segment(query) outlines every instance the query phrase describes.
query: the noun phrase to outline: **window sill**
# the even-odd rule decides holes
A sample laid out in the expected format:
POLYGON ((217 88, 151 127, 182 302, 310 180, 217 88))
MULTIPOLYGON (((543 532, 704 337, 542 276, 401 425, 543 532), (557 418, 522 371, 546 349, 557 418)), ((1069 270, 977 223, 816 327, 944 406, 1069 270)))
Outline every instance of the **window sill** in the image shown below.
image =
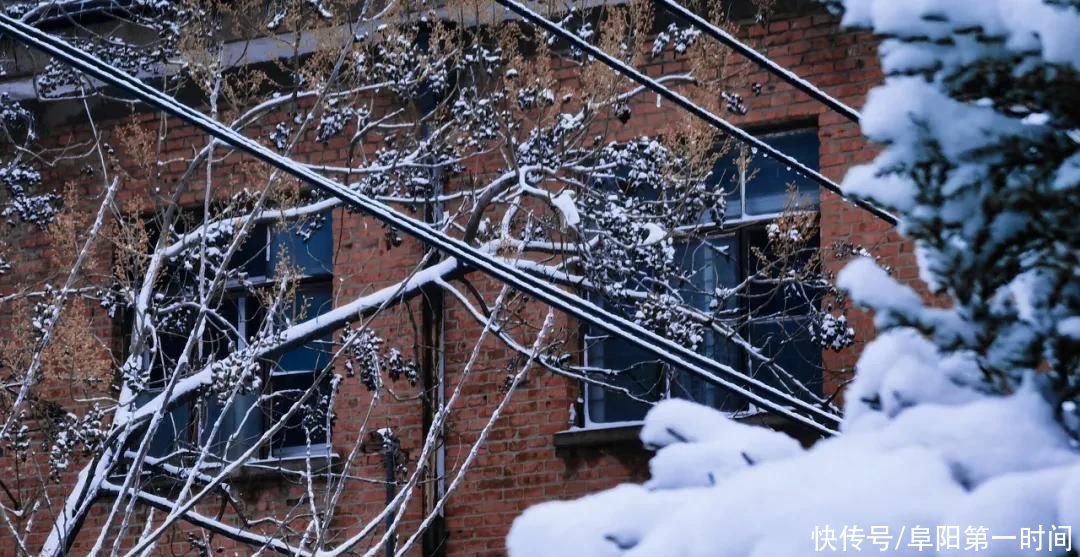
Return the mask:
POLYGON ((554 433, 554 445, 556 449, 569 449, 607 447, 621 447, 643 449, 640 439, 641 424, 631 424, 627 425, 607 426, 594 426, 570 429, 554 433))
MULTIPOLYGON (((612 447, 645 450, 640 440, 642 423, 624 422, 608 426, 601 424, 574 428, 555 433, 553 443, 556 449, 607 448, 612 447)), ((803 425, 781 416, 762 412, 744 415, 733 418, 736 422, 769 428, 789 435, 805 446, 809 446, 820 437, 817 433, 803 425)))
POLYGON ((312 474, 317 475, 333 471, 340 462, 340 457, 335 453, 321 452, 308 457, 303 455, 272 457, 248 462, 233 472, 229 478, 234 481, 259 480, 295 476, 307 472, 309 461, 312 474))
MULTIPOLYGON (((288 456, 251 460, 231 471, 224 477, 224 481, 231 484, 241 484, 267 482, 278 480, 298 480, 306 473, 308 465, 304 456, 288 456)), ((341 459, 338 454, 324 452, 310 455, 310 467, 313 475, 317 481, 318 475, 341 470, 341 459)), ((159 488, 169 489, 184 484, 184 479, 171 474, 160 474, 147 469, 145 473, 149 484, 159 488)), ((199 473, 208 477, 215 477, 221 473, 223 466, 221 462, 205 463, 198 469, 199 473)), ((181 468, 186 471, 193 469, 188 464, 181 468)))

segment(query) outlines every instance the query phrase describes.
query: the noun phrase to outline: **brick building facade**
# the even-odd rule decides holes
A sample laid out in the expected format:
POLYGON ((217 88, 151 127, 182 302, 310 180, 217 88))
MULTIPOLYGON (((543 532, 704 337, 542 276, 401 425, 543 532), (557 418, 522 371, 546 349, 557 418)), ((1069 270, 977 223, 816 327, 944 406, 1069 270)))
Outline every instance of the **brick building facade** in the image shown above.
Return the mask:
MULTIPOLYGON (((534 370, 504 411, 423 546, 412 554, 503 555, 503 540, 513 519, 529 505, 551 499, 576 497, 623 482, 647 478, 649 454, 635 442, 636 427, 618 420, 592 419, 587 405, 595 402, 579 382, 534 370)), ((814 6, 776 15, 766 24, 747 22, 738 27, 740 36, 761 52, 850 105, 860 107, 867 91, 882 79, 876 58, 876 42, 869 35, 839 30, 837 18, 814 6)), ((857 126, 735 54, 728 54, 731 73, 741 82, 734 87, 747 91, 761 84, 759 94, 746 94, 747 114, 729 115, 734 123, 762 134, 797 131, 816 136, 816 165, 825 176, 839 182, 851 165, 871 160, 875 151, 862 139, 857 126)), ((422 248, 411 239, 387 252, 384 231, 370 219, 336 208, 331 217, 331 268, 321 275, 334 301, 352 300, 399 280, 417 260, 422 248)), ((405 521, 416 525, 439 483, 446 487, 458 465, 466 459, 502 392, 498 387, 516 356, 496 342, 487 342, 446 428, 445 457, 431 469, 448 473, 440 482, 431 474, 415 490, 405 521)), ((358 415, 372 397, 357 381, 343 386, 336 401, 338 417, 332 435, 333 452, 344 453, 358 436, 379 428, 392 428, 401 443, 400 458, 414 466, 430 414, 416 399, 383 400, 371 416, 358 415)), ((409 310, 380 315, 372 325, 403 350, 437 343, 432 339, 417 338, 414 319, 427 303, 440 305, 446 393, 455 389, 480 327, 461 304, 420 294, 408 301, 409 310)), ((901 279, 915 281, 917 272, 911 247, 882 222, 824 190, 819 195, 821 246, 844 242, 862 245, 887 262, 901 279)), ((303 488, 291 481, 285 462, 269 459, 235 474, 236 497, 249 509, 272 509, 302 506, 303 488)), ((646 95, 633 101, 633 118, 619 129, 617 140, 657 133, 672 125, 675 107, 646 95)), ((167 152, 153 154, 159 160, 182 159, 206 143, 203 133, 171 121, 163 127, 159 115, 146 113, 135 117, 146 129, 166 134, 167 152)), ((385 505, 385 487, 372 483, 370 489, 355 489, 346 494, 340 520, 362 521, 374 515, 385 505)), ((31 235, 8 240, 27 260, 20 263, 20 276, 48 276, 57 263, 39 252, 45 242, 31 235)), ((87 308, 87 321, 101 338, 115 338, 113 347, 96 346, 80 356, 108 367, 110 359, 100 350, 119 349, 123 343, 115 323, 98 308, 87 308)), ((65 125, 64 118, 46 115, 49 142, 72 146, 96 133, 113 134, 130 120, 118 118, 116 128, 100 130, 65 125)), ((859 332, 855 349, 821 354, 828 369, 851 369, 861 344, 873 333, 867 315, 853 312, 852 326, 859 332)), ((298 146, 297 156, 309 162, 343 163, 344 139, 298 146)), ((357 476, 381 479, 387 462, 377 443, 369 442, 366 453, 359 456, 354 471, 357 476)), ((54 177, 88 198, 100 183, 78 178, 78 163, 53 169, 54 177)), ((120 195, 123 203, 139 207, 146 189, 156 186, 147 180, 130 180, 120 195)), ((260 171, 243 159, 233 159, 218 169, 242 183, 246 175, 260 171)), ((141 161, 129 159, 133 146, 111 141, 119 154, 115 164, 138 177, 141 161)), ((645 68, 652 75, 676 71, 687 62, 667 53, 645 68)), ((94 543, 95 528, 86 528, 71 554, 84 555, 94 543)), ((219 536, 214 549, 245 554, 252 550, 219 536)), ((177 552, 192 551, 181 528, 170 539, 177 552)), ((19 276, 0 277, 0 295, 16 290, 19 276)), ((474 281, 479 290, 493 297, 499 285, 479 277, 474 281)), ((579 78, 573 68, 562 68, 557 75, 561 83, 572 84, 579 78)), ((201 204, 203 190, 193 187, 182 202, 201 204)), ((49 391, 61 400, 69 395, 62 380, 49 391)), ((69 484, 67 480, 49 487, 61 500, 69 484)), ((87 521, 90 527, 108 511, 109 500, 87 521)), ((578 326, 560 318, 559 328, 578 331, 578 326)), ((4 314, 5 330, 16 331, 11 315, 4 314)), ((185 169, 179 161, 167 169, 175 175, 185 169)), ((831 271, 839 270, 844 260, 828 260, 831 271)), ((13 547, 0 547, 0 555, 12 554, 13 547)), ((101 254, 99 264, 111 260, 111 254, 101 254)), ((826 392, 839 388, 833 378, 826 392)))

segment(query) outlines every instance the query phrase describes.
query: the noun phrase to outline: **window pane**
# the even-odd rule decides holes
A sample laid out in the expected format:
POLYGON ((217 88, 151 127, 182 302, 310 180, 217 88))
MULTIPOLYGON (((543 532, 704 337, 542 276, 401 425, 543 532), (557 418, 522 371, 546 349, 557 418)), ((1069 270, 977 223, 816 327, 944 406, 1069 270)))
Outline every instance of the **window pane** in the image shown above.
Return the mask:
MULTIPOLYGON (((681 268, 689 274, 688 282, 680 285, 680 293, 684 301, 690 306, 705 311, 711 310, 710 305, 716 297, 716 289, 732 288, 738 283, 738 246, 734 235, 729 235, 675 245, 675 257, 681 268)), ((725 299, 725 308, 735 303, 733 299, 725 299)))
MULTIPOLYGON (((190 404, 181 404, 168 411, 164 416, 151 440, 148 455, 157 458, 164 458, 183 447, 188 438, 189 427, 191 422, 191 411, 190 404)), ((136 396, 136 406, 141 407, 159 395, 160 391, 144 391, 136 396)))
POLYGON ((754 228, 743 232, 747 273, 754 278, 748 285, 747 294, 750 314, 753 319, 768 316, 783 316, 788 317, 807 314, 818 304, 824 292, 822 288, 807 284, 805 280, 792 280, 781 284, 773 278, 787 274, 786 270, 804 271, 819 245, 819 240, 816 235, 806 243, 806 250, 787 261, 782 261, 770 251, 767 233, 764 228, 754 228), (784 267, 769 268, 769 265, 783 265, 784 267))
MULTIPOLYGON (((725 197, 726 207, 724 215, 727 220, 739 219, 743 214, 740 188, 741 176, 736 162, 739 156, 739 148, 736 146, 729 150, 724 156, 717 159, 711 173, 708 178, 709 185, 722 189, 725 197)), ((711 221, 712 215, 708 213, 702 216, 707 221, 711 221)))
MULTIPOLYGON (((793 182, 798 189, 801 201, 809 206, 816 206, 818 202, 818 187, 814 182, 800 176, 792 169, 760 153, 747 152, 750 159, 747 165, 745 191, 746 207, 743 207, 742 192, 739 187, 743 180, 737 162, 743 150, 736 145, 716 161, 709 182, 726 192, 726 219, 735 220, 741 217, 776 213, 782 211, 786 203, 787 185, 793 182)), ((819 144, 816 129, 768 135, 759 138, 813 170, 818 170, 819 144)))
POLYGON ((228 265, 230 269, 241 269, 250 277, 264 277, 268 275, 268 261, 269 255, 266 249, 269 227, 266 223, 253 224, 247 236, 230 261, 228 265))
POLYGON ((663 398, 664 386, 660 372, 661 366, 653 355, 623 340, 611 337, 605 337, 594 342, 589 352, 589 366, 614 370, 621 372, 616 375, 604 378, 605 382, 624 388, 633 396, 629 396, 619 391, 593 386, 588 388, 589 400, 588 412, 590 421, 598 423, 603 422, 635 421, 643 419, 651 405, 648 401, 654 402, 663 398))
POLYGON ((206 319, 206 332, 204 336, 202 348, 204 357, 215 358, 220 360, 239 347, 238 341, 235 330, 238 322, 238 307, 237 300, 233 298, 226 298, 216 309, 217 318, 206 319))
POLYGON ((213 396, 207 400, 206 418, 202 426, 201 440, 214 456, 227 460, 235 460, 255 443, 263 432, 263 412, 258 405, 260 394, 256 392, 245 394, 238 394, 228 409, 213 396), (214 437, 211 441, 208 436, 216 422, 221 416, 224 409, 226 413, 214 437), (235 436, 230 445, 229 438, 235 436))
MULTIPOLYGON (((170 313, 160 320, 157 331, 158 335, 158 350, 152 354, 153 359, 150 371, 150 380, 148 386, 152 389, 162 389, 176 369, 176 365, 183 353, 196 322, 196 313, 186 308, 180 308, 170 313)), ((197 342, 192 348, 190 355, 198 358, 197 342)))
MULTIPOLYGON (((752 324, 750 328, 750 342, 761 349, 765 355, 775 359, 777 365, 796 379, 800 381, 814 393, 820 395, 822 389, 821 350, 808 336, 805 319, 788 319, 779 321, 752 324)), ((801 390, 789 388, 790 382, 786 382, 777 377, 775 373, 755 361, 754 375, 769 384, 798 395, 801 390)))
MULTIPOLYGON (((748 173, 748 181, 746 185, 746 205, 745 212, 750 215, 775 213, 783 210, 786 202, 788 184, 793 183, 797 186, 801 202, 816 207, 818 199, 818 188, 815 183, 799 175, 785 164, 778 162, 771 158, 760 154, 755 156, 750 166, 753 170, 748 173)), ((765 142, 814 170, 818 169, 819 142, 815 130, 763 137, 765 142)))
MULTIPOLYGON (((299 347, 289 351, 278 358, 276 369, 280 371, 318 371, 329 364, 332 347, 330 336, 310 341, 299 347)), ((322 314, 332 309, 332 303, 329 284, 309 287, 301 290, 297 293, 285 317, 291 323, 297 323, 322 314)))
MULTIPOLYGON (((318 391, 310 396, 303 406, 285 421, 285 427, 277 433, 272 441, 273 454, 284 457, 283 449, 294 447, 305 447, 309 441, 312 445, 328 443, 326 400, 329 390, 329 381, 323 381, 319 386, 318 391)), ((304 392, 312 386, 315 375, 311 373, 294 373, 290 374, 271 376, 271 387, 273 391, 273 399, 271 405, 271 421, 276 424, 302 396, 304 392)))
POLYGON ((270 251, 270 266, 273 271, 282 262, 298 269, 301 274, 308 276, 332 273, 332 253, 333 239, 330 212, 318 216, 290 223, 286 226, 276 225, 273 229, 270 251))
MULTIPOLYGON (((685 370, 680 370, 672 375, 671 386, 671 396, 694 401, 726 412, 736 412, 745 409, 746 401, 743 397, 730 393, 720 387, 697 375, 685 370)), ((741 355, 741 349, 736 354, 724 355, 715 359, 721 361, 728 359, 724 363, 737 363, 737 355, 741 355)), ((723 343, 727 350, 734 352, 738 349, 732 343, 723 343)))
MULTIPOLYGON (((738 258, 739 254, 736 236, 728 235, 676 246, 676 259, 689 275, 679 289, 685 303, 708 312, 717 288, 728 288, 736 285, 739 274, 738 258)), ((668 391, 667 382, 661 373, 664 367, 656 356, 623 340, 599 335, 588 347, 589 365, 623 372, 606 380, 615 385, 625 388, 644 401, 659 401, 668 391)), ((595 423, 641 420, 651 406, 648 402, 637 400, 621 392, 590 386, 588 404, 589 420, 595 423)), ((670 377, 670 396, 685 398, 730 411, 741 409, 742 401, 725 393, 699 376, 677 369, 670 377)), ((736 345, 707 331, 699 348, 699 352, 740 370, 742 352, 736 345)), ((725 299, 724 306, 733 309, 737 307, 736 299, 725 299)))
MULTIPOLYGON (((271 417, 276 423, 311 385, 316 375, 330 363, 330 356, 333 348, 330 336, 313 340, 280 356, 274 366, 271 375, 270 384, 273 394, 271 417)), ((285 428, 278 432, 272 441, 272 450, 276 456, 288 456, 292 453, 286 449, 293 447, 305 447, 309 441, 314 445, 327 443, 328 439, 326 419, 325 397, 329 391, 329 381, 324 381, 319 387, 319 392, 312 395, 301 410, 287 420, 285 428)), ((332 303, 329 283, 308 286, 298 291, 294 299, 281 318, 286 319, 291 324, 312 318, 330 310, 332 303)))
MULTIPOLYGON (((739 301, 733 296, 721 299, 717 298, 716 291, 731 288, 738 284, 739 270, 739 248, 736 235, 727 235, 676 246, 676 254, 683 268, 690 272, 690 284, 681 289, 682 298, 691 306, 712 313, 711 304, 714 300, 727 311, 737 311, 739 301)), ((742 408, 743 402, 740 397, 730 396, 723 390, 697 375, 681 369, 673 374, 671 380, 671 396, 687 399, 728 411, 735 411, 742 408)), ((736 369, 741 369, 741 348, 707 328, 699 352, 736 369)))
POLYGON ((302 275, 309 276, 332 273, 332 238, 331 213, 327 212, 317 216, 287 223, 273 222, 253 225, 251 231, 231 261, 229 267, 233 269, 241 269, 251 277, 269 277, 281 262, 296 268, 302 275))

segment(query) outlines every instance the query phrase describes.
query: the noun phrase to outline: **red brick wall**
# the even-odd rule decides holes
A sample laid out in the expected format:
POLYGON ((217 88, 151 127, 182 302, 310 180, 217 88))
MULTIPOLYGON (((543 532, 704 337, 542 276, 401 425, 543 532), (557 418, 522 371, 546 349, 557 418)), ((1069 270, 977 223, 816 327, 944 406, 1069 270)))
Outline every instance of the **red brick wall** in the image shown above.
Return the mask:
MULTIPOLYGON (((446 509, 448 555, 502 555, 503 540, 513 518, 530 505, 549 499, 574 497, 647 475, 647 453, 628 444, 555 449, 554 434, 566 429, 582 389, 574 382, 535 369, 516 394, 446 509)), ((758 25, 743 26, 739 32, 752 46, 856 108, 862 105, 865 92, 881 78, 870 36, 838 31, 836 18, 822 14, 773 19, 768 29, 758 25)), ((821 171, 838 182, 850 165, 871 160, 875 151, 861 139, 856 126, 751 64, 731 54, 726 60, 731 81, 729 89, 743 95, 750 109, 745 116, 726 115, 741 126, 768 127, 814 124, 819 131, 821 171), (760 96, 751 92, 752 83, 763 84, 760 96)), ((410 240, 388 252, 384 248, 382 227, 373 220, 339 210, 334 215, 336 245, 334 294, 339 303, 397 280, 414 266, 421 248, 410 240)), ((488 341, 447 427, 447 483, 451 480, 501 396, 507 368, 514 357, 496 343, 488 341)), ((372 396, 354 379, 346 382, 340 395, 334 440, 337 453, 346 454, 360 431, 392 426, 401 438, 412 469, 421 444, 421 406, 415 398, 383 399, 365 424, 363 414, 372 396)), ((852 241, 885 258, 903 280, 916 278, 912 250, 887 225, 825 191, 821 198, 821 245, 852 241)), ((447 392, 454 389, 480 329, 469 313, 450 299, 445 314, 447 392)), ((294 504, 302 490, 286 480, 270 476, 237 483, 243 503, 254 509, 281 509, 294 504)), ((617 131, 620 139, 657 132, 681 122, 678 109, 647 94, 634 104, 634 117, 617 131)), ((375 331, 409 355, 418 341, 409 311, 419 314, 419 299, 385 315, 374 322, 375 331)), ((383 504, 383 485, 358 483, 347 492, 341 524, 368 521, 383 504)), ((202 133, 170 123, 163 160, 186 156, 206 143, 202 133)), ((327 144, 300 144, 296 154, 309 161, 342 162, 346 154, 343 139, 333 139, 327 144)), ((30 236, 11 240, 29 259, 23 279, 42 277, 50 269, 35 256, 42 240, 30 236)), ((367 478, 382 478, 382 459, 378 454, 361 456, 352 473, 367 478)), ((158 182, 133 180, 122 196, 139 205, 158 182)), ((646 68, 653 75, 685 69, 685 62, 667 55, 646 68)), ((851 368, 858 349, 825 356, 827 368, 851 368)), ((111 337, 111 325, 97 307, 87 309, 101 339, 111 337)), ((852 321, 861 343, 874 335, 868 317, 854 312, 852 321)), ((55 131, 52 138, 60 144, 86 139, 89 129, 55 131)), ((81 180, 78 184, 92 204, 101 181, 81 180)), ((577 327, 561 318, 558 333, 570 341, 577 338, 577 327)), ((476 283, 491 301, 499 288, 493 282, 476 276, 476 283)), ((409 524, 417 524, 421 495, 417 493, 410 504, 409 524)), ((182 162, 168 167, 163 191, 183 168, 182 162)), ((558 75, 570 85, 580 77, 565 67, 558 75)), ((157 130, 157 116, 141 116, 144 127, 157 130)), ((201 185, 195 185, 185 202, 201 201, 201 185)), ((93 540, 83 536, 74 553, 83 554, 93 540)), ((12 277, 1 279, 2 294, 16 287, 12 277)), ((242 156, 225 161, 240 176, 242 156)), ((403 395, 416 393, 402 384, 392 386, 403 395)), ((66 396, 58 381, 49 396, 66 396)), ((188 546, 180 534, 173 547, 180 550, 188 546)), ((830 271, 842 268, 842 260, 829 260, 830 271)), ((245 551, 218 537, 221 547, 245 551)), ((49 488, 59 498, 67 486, 49 488)), ((71 169, 57 169, 57 176, 71 176, 71 169)), ((120 159, 134 173, 134 161, 120 159)), ((0 325, 10 322, 10 315, 2 315, 0 325)), ((98 505, 104 513, 108 502, 98 505)))

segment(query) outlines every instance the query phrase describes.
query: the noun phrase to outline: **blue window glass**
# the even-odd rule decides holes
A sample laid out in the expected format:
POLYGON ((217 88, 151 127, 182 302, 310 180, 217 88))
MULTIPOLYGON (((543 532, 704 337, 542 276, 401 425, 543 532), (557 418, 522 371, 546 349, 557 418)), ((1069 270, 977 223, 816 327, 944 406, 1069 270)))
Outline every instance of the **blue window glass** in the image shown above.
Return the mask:
POLYGON ((596 336, 587 340, 590 367, 617 370, 618 374, 604 380, 615 387, 610 389, 588 388, 588 398, 587 409, 589 422, 617 422, 641 420, 652 404, 664 396, 665 386, 660 371, 660 363, 656 361, 654 356, 637 347, 613 338, 596 336))
POLYGON ((315 392, 311 394, 298 410, 292 413, 287 419, 283 417, 300 399, 305 392, 313 386, 316 372, 297 372, 299 373, 273 374, 271 379, 272 396, 270 406, 271 419, 276 423, 284 418, 284 426, 271 441, 271 456, 284 457, 307 453, 309 443, 314 452, 323 451, 329 438, 328 414, 324 402, 329 392, 329 381, 324 381, 317 385, 315 392))
MULTIPOLYGON (((331 347, 331 337, 319 338, 287 352, 278 358, 274 368, 274 372, 291 372, 320 370, 330 363, 331 347)), ((313 318, 332 309, 331 291, 328 284, 321 284, 300 289, 284 313, 285 318, 291 323, 296 323, 313 318)))
MULTIPOLYGON (((165 458, 184 448, 184 441, 188 439, 188 435, 191 424, 191 404, 181 404, 167 411, 151 439, 147 454, 155 458, 165 458)), ((155 398, 161 391, 145 391, 135 396, 136 406, 142 406, 155 398)))
POLYGON ((252 224, 246 238, 229 263, 229 267, 233 269, 241 268, 248 277, 268 277, 272 269, 269 265, 269 257, 267 247, 270 230, 270 225, 263 223, 252 224))
MULTIPOLYGON (((589 388, 588 418, 590 422, 615 422, 640 420, 655 401, 669 396, 688 399, 731 411, 738 410, 740 402, 715 386, 685 371, 675 370, 665 374, 665 365, 648 352, 620 339, 599 334, 589 340, 587 350, 590 367, 619 371, 606 381, 626 390, 589 388)), ((731 234, 676 247, 676 257, 689 278, 679 289, 683 300, 689 306, 708 311, 718 288, 731 288, 737 284, 739 255, 737 237, 731 234)), ((699 349, 701 353, 738 369, 741 353, 733 343, 707 329, 699 349)), ((735 312, 735 300, 726 300, 723 306, 735 312)))
MULTIPOLYGON (((280 356, 270 369, 270 387, 273 394, 270 409, 272 421, 278 422, 315 382, 321 371, 329 364, 332 350, 332 339, 328 336, 313 340, 280 356)), ((326 409, 321 405, 329 390, 329 380, 325 380, 315 387, 315 391, 304 403, 301 409, 285 419, 285 426, 272 441, 271 450, 273 456, 289 456, 306 452, 309 443, 314 447, 322 447, 328 442, 329 426, 326 422, 326 409)), ((291 323, 306 320, 330 310, 333 306, 328 282, 302 288, 279 318, 291 323)))
MULTIPOLYGON (((761 154, 745 148, 736 147, 717 160, 710 179, 726 192, 726 219, 730 221, 757 216, 775 215, 783 210, 787 201, 789 184, 795 184, 800 202, 811 208, 818 205, 818 186, 810 180, 801 176, 786 165, 761 154), (742 155, 750 157, 745 168, 737 162, 742 155)), ((763 141, 813 170, 818 170, 818 155, 820 147, 816 129, 761 136, 763 141)))
POLYGON ((242 269, 249 278, 272 278, 279 264, 283 263, 305 277, 313 277, 332 273, 332 237, 331 214, 325 213, 299 221, 263 223, 253 224, 247 237, 231 261, 229 267, 242 269))
MULTIPOLYGON (((301 285, 292 299, 271 317, 256 296, 245 290, 238 290, 230 304, 235 307, 237 329, 251 342, 268 318, 272 318, 279 330, 297 323, 314 318, 332 309, 331 281, 330 276, 333 266, 333 238, 330 217, 329 213, 305 221, 260 225, 248 239, 244 254, 252 254, 243 264, 250 277, 262 276, 270 279, 282 264, 299 274, 301 285)), ((234 432, 248 443, 235 438, 228 448, 229 456, 245 450, 261 435, 266 417, 274 422, 313 385, 317 375, 330 363, 332 339, 328 336, 309 341, 278 356, 267 364, 266 394, 271 402, 259 408, 259 393, 238 398, 226 419, 234 432)), ((294 447, 306 447, 308 442, 323 448, 329 441, 329 427, 311 427, 312 416, 321 411, 316 406, 324 400, 329 383, 325 380, 308 399, 305 408, 291 416, 283 429, 277 432, 270 442, 270 457, 294 455, 294 447)), ((223 411, 217 403, 210 402, 206 424, 223 411)), ((226 439, 215 439, 220 443, 226 439)))
MULTIPOLYGON (((689 283, 680 287, 680 293, 687 304, 702 311, 738 312, 737 300, 733 298, 717 301, 718 307, 713 309, 712 304, 717 298, 715 291, 735 287, 739 281, 739 244, 737 235, 723 235, 679 246, 676 252, 682 268, 689 273, 689 283)), ((670 396, 692 400, 718 408, 733 411, 741 409, 741 402, 716 386, 684 370, 674 370, 668 379, 670 396)), ((718 361, 738 369, 741 352, 736 344, 706 328, 698 351, 718 361)))
POLYGON ((225 460, 234 460, 238 458, 254 444, 263 433, 264 414, 259 404, 260 393, 255 392, 244 394, 237 394, 230 405, 221 404, 214 398, 208 398, 200 439, 208 448, 210 453, 225 460), (218 420, 222 420, 211 440, 210 435, 218 420))
POLYGON ((329 214, 297 223, 278 224, 272 227, 269 246, 269 265, 271 270, 276 269, 279 263, 283 262, 287 265, 297 269, 303 276, 316 276, 332 273, 332 230, 329 214))
MULTIPOLYGON (((330 337, 310 341, 279 356, 272 363, 268 361, 270 408, 261 408, 259 403, 262 393, 257 392, 236 396, 228 409, 214 398, 208 399, 203 429, 204 443, 216 420, 224 414, 223 422, 210 445, 214 455, 228 459, 235 458, 248 449, 262 434, 266 415, 274 422, 313 384, 318 373, 329 364, 331 350, 330 337)), ((328 280, 302 286, 287 306, 275 317, 282 328, 317 316, 333 308, 328 280)), ((292 415, 284 428, 271 439, 271 456, 288 456, 292 452, 286 449, 295 445, 306 445, 308 438, 315 445, 324 446, 328 441, 328 430, 324 428, 309 428, 308 436, 303 435, 303 420, 308 419, 319 409, 312 406, 292 415)), ((241 296, 225 303, 226 314, 235 312, 237 328, 249 341, 253 340, 265 317, 266 309, 260 306, 257 297, 241 296)), ((329 384, 324 381, 307 401, 306 406, 319 403, 329 384)))
POLYGON ((752 366, 751 373, 765 382, 785 391, 799 393, 799 389, 793 389, 792 379, 797 381, 816 395, 822 395, 821 348, 809 338, 806 319, 787 318, 751 323, 749 327, 748 341, 776 363, 790 378, 768 369, 758 360, 751 360, 752 366))

